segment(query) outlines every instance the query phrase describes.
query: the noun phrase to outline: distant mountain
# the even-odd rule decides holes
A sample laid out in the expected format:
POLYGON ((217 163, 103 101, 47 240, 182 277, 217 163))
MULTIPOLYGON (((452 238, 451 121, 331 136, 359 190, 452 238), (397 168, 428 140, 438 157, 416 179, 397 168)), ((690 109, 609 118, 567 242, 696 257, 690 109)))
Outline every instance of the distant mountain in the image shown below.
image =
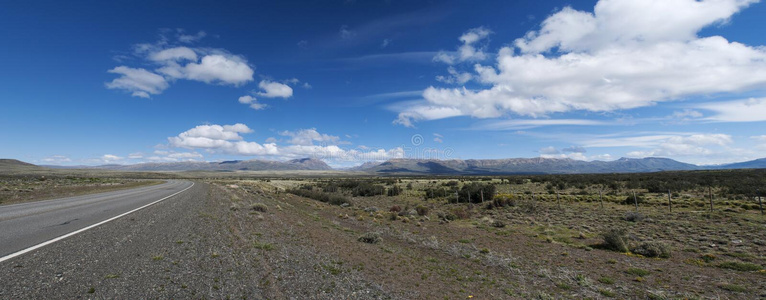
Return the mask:
POLYGON ((0 170, 5 171, 2 173, 9 172, 27 171, 36 170, 44 170, 47 168, 42 167, 32 164, 13 159, 0 159, 0 170))
POLYGON ((766 168, 766 158, 760 158, 762 159, 757 159, 755 160, 737 163, 727 164, 718 166, 717 168, 722 169, 741 169, 762 168, 766 168))
POLYGON ((75 168, 83 168, 113 170, 128 171, 190 171, 194 170, 211 171, 270 171, 293 170, 333 170, 327 164, 320 160, 308 158, 279 162, 281 161, 255 160, 247 160, 243 161, 239 160, 232 161, 212 162, 193 162, 195 161, 183 162, 153 163, 143 163, 131 165, 123 165, 113 164, 87 167, 79 166, 75 168))
MULTIPOLYGON (((744 162, 712 166, 700 166, 679 162, 671 159, 651 157, 638 159, 622 158, 612 161, 582 161, 578 160, 536 157, 531 158, 447 160, 405 159, 393 159, 383 162, 368 162, 358 166, 341 170, 382 175, 489 175, 512 174, 566 174, 589 173, 628 173, 671 171, 766 168, 766 158, 744 162)), ((239 160, 215 162, 191 162, 145 163, 130 165, 113 164, 97 166, 39 166, 11 159, 0 159, 0 173, 8 173, 22 171, 45 170, 49 168, 118 170, 123 171, 274 171, 301 170, 334 170, 319 159, 304 158, 285 161, 249 160, 239 160)))
POLYGON ((511 159, 456 160, 430 160, 408 159, 394 159, 381 163, 360 165, 356 170, 375 173, 392 174, 440 174, 444 175, 457 174, 477 175, 486 174, 562 174, 585 173, 612 173, 651 172, 675 170, 697 170, 702 168, 695 165, 683 163, 671 159, 661 158, 649 158, 637 159, 623 158, 613 161, 593 161, 589 162, 569 159, 543 158, 515 158, 511 159))

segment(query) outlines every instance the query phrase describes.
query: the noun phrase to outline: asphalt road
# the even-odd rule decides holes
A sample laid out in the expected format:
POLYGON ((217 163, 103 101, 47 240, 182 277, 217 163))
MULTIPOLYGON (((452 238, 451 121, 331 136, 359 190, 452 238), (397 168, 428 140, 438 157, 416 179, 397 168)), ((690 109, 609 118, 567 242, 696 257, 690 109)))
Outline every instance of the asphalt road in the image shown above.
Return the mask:
POLYGON ((19 204, 0 206, 0 261, 12 259, 11 255, 17 254, 21 251, 50 243, 60 238, 122 215, 185 190, 194 184, 188 181, 169 181, 163 184, 132 189, 96 194, 19 204))

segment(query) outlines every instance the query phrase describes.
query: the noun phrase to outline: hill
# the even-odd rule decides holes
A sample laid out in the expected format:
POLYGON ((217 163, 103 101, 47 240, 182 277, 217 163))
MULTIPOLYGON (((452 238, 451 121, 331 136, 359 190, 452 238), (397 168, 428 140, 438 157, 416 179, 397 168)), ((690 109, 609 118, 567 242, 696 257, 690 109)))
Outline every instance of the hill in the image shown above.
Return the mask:
POLYGON ((130 165, 105 165, 90 168, 126 171, 276 171, 299 170, 331 170, 333 169, 321 160, 308 158, 285 161, 251 160, 240 161, 242 160, 215 162, 181 162, 159 163, 145 163, 130 165))
POLYGON ((378 164, 367 164, 360 166, 357 170, 376 173, 398 174, 435 174, 446 175, 455 174, 478 175, 503 174, 564 174, 587 173, 618 173, 651 172, 675 170, 698 170, 702 167, 664 158, 649 158, 637 159, 623 158, 613 161, 583 161, 568 159, 544 158, 514 158, 508 159, 430 160, 406 159, 394 159, 378 164))

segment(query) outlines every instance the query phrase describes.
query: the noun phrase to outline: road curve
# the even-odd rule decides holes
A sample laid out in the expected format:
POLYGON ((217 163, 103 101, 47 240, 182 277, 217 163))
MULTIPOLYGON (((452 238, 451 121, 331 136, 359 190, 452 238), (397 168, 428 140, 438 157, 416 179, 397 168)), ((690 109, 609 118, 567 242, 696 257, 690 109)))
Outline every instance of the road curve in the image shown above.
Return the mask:
POLYGON ((34 202, 0 206, 0 261, 9 259, 20 251, 27 249, 93 226, 143 207, 181 192, 192 186, 193 182, 172 180, 162 184, 126 190, 34 202))

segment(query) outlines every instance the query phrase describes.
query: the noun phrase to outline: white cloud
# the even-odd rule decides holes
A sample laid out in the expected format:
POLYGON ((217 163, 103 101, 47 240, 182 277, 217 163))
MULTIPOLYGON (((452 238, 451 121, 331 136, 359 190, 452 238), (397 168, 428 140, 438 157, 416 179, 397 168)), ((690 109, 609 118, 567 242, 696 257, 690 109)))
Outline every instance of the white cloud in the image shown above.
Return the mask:
POLYGON ((262 103, 259 103, 256 98, 249 95, 245 95, 238 98, 239 103, 245 104, 249 104, 249 107, 255 110, 260 110, 264 109, 268 106, 267 105, 262 103))
POLYGON ((47 157, 42 159, 43 162, 48 163, 56 163, 56 164, 69 162, 73 161, 68 157, 63 155, 52 155, 54 156, 47 157))
POLYGON ((197 61, 198 56, 196 52, 189 48, 185 47, 176 47, 162 50, 158 52, 152 53, 149 55, 149 59, 155 61, 159 62, 168 61, 175 61, 184 60, 197 61))
POLYGON ((739 100, 720 102, 705 103, 698 106, 699 109, 709 110, 715 112, 716 114, 705 119, 718 122, 755 122, 766 121, 766 98, 752 98, 745 100, 739 100))
POLYGON ((633 157, 641 157, 658 156, 667 157, 690 156, 707 156, 716 155, 725 150, 727 146, 733 143, 731 136, 724 134, 694 134, 685 136, 677 135, 671 135, 667 136, 663 135, 633 137, 620 141, 614 141, 619 144, 606 145, 597 143, 591 143, 592 147, 598 147, 629 146, 651 148, 648 150, 639 150, 628 152, 626 156, 633 157))
POLYGON ((110 89, 123 89, 132 92, 132 96, 144 98, 149 98, 150 94, 154 95, 162 93, 169 85, 165 79, 161 76, 141 68, 137 69, 124 66, 120 66, 108 71, 110 73, 119 74, 122 76, 115 79, 110 82, 106 83, 106 87, 110 89))
POLYGON ((260 96, 270 98, 277 98, 275 97, 288 98, 293 95, 293 89, 289 86, 285 84, 271 81, 267 80, 262 80, 259 84, 259 88, 264 91, 256 93, 260 96))
MULTIPOLYGON (((181 79, 198 81, 210 84, 230 85, 237 86, 253 81, 254 71, 245 58, 240 56, 231 54, 224 49, 204 48, 192 48, 184 46, 171 45, 167 37, 163 36, 160 40, 153 44, 138 44, 134 46, 134 54, 145 59, 145 63, 151 64, 156 67, 152 72, 142 68, 132 68, 125 66, 119 66, 107 72, 123 75, 106 84, 106 88, 131 91, 133 96, 147 98, 151 95, 159 94, 169 87, 169 82, 181 79)), ((204 37, 205 33, 201 31, 196 36, 184 35, 182 30, 178 30, 178 37, 181 42, 191 43, 204 37)))
MULTIPOLYGON (((766 88, 766 48, 729 41, 721 36, 698 37, 697 33, 705 27, 726 22, 731 16, 755 1, 751 0, 727 0, 705 1, 683 0, 600 0, 592 13, 566 8, 550 16, 543 22, 540 30, 531 32, 514 42, 515 47, 503 47, 498 52, 496 64, 492 66, 474 65, 475 77, 490 88, 476 90, 430 87, 424 91, 424 100, 433 106, 453 109, 460 112, 456 115, 480 118, 492 118, 512 114, 537 117, 554 113, 578 110, 599 112, 621 110, 649 106, 661 102, 678 100, 694 96, 744 92, 766 88)), ((735 119, 733 114, 722 114, 719 119, 735 119)), ((721 105, 707 108, 725 112, 721 105)), ((458 57, 444 55, 456 62, 458 57)), ((751 115, 750 119, 764 119, 751 115)))
POLYGON ((760 142, 766 142, 766 135, 761 135, 757 136, 751 136, 750 138, 760 142))
POLYGON ((698 111, 690 109, 685 109, 681 111, 674 111, 672 115, 668 118, 676 121, 687 121, 699 119, 703 117, 702 113, 698 111))
POLYGON ((561 153, 559 150, 552 146, 547 146, 549 147, 545 147, 538 150, 538 152, 544 155, 560 154, 561 153))
POLYGON ((237 86, 253 80, 254 71, 243 58, 234 55, 216 54, 203 56, 200 62, 193 62, 181 67, 175 64, 171 64, 159 70, 165 74, 172 77, 200 81, 207 83, 229 84, 237 86))
POLYGON ((387 38, 383 40, 381 44, 381 48, 386 48, 392 41, 393 40, 387 38))
POLYGON ((452 65, 457 62, 474 61, 481 61, 486 59, 487 55, 483 46, 477 48, 475 44, 482 40, 486 39, 492 32, 490 30, 483 27, 477 27, 469 30, 459 37, 459 39, 463 44, 458 47, 457 53, 453 54, 441 51, 433 58, 434 61, 441 62, 452 65))
MULTIPOLYGON (((306 129, 293 132, 284 130, 281 135, 292 137, 288 146, 278 146, 275 139, 269 138, 265 144, 245 141, 240 134, 253 132, 245 124, 225 125, 217 125, 201 125, 181 133, 177 136, 168 138, 169 146, 178 148, 193 149, 201 149, 211 153, 223 153, 231 155, 258 156, 264 157, 289 158, 311 157, 331 161, 359 161, 380 160, 405 157, 403 148, 383 149, 343 149, 336 145, 316 145, 315 142, 324 143, 342 143, 337 136, 322 134, 313 129, 306 129)), ((183 154, 184 158, 197 158, 196 154, 183 154)), ((173 157, 172 152, 163 152, 166 157, 173 157)))
POLYGON ((207 36, 207 33, 203 31, 199 31, 198 33, 193 35, 179 34, 178 36, 178 40, 183 43, 193 43, 198 41, 207 36))
POLYGON ((110 154, 106 154, 102 156, 101 155, 100 159, 102 162, 107 163, 111 163, 120 161, 124 159, 123 157, 118 156, 110 154))
POLYGON ((473 74, 466 72, 458 72, 454 67, 450 66, 447 71, 451 75, 447 76, 440 75, 436 77, 436 80, 444 83, 451 84, 457 84, 461 85, 473 79, 473 74))
POLYGON ((313 145, 314 142, 318 142, 328 144, 337 144, 341 143, 339 136, 334 136, 320 133, 314 128, 307 129, 301 129, 297 131, 285 131, 279 132, 280 135, 285 136, 292 137, 288 142, 294 145, 303 145, 301 146, 313 145))

